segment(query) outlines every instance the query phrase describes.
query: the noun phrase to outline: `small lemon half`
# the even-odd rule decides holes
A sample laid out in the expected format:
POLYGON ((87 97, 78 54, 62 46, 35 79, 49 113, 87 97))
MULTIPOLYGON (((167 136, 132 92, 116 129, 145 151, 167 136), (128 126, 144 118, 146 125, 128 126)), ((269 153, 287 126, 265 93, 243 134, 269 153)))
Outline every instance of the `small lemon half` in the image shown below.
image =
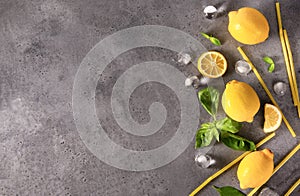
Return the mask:
POLYGON ((209 51, 204 53, 199 57, 198 62, 198 69, 201 74, 209 78, 216 78, 220 77, 226 72, 227 68, 227 62, 225 58, 220 52, 213 51, 209 51))

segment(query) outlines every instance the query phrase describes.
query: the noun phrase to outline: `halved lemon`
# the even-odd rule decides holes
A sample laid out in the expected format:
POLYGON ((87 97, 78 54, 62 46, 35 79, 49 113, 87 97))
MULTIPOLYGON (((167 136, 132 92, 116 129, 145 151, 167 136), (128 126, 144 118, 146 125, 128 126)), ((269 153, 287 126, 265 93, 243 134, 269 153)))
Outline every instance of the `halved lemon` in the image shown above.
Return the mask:
POLYGON ((264 111, 264 116, 265 120, 263 130, 265 133, 269 133, 274 131, 278 129, 281 124, 282 120, 282 115, 280 111, 276 106, 269 104, 265 104, 264 111))
POLYGON ((220 52, 213 51, 209 51, 204 53, 199 57, 198 62, 198 69, 201 74, 206 77, 212 78, 216 78, 220 77, 226 72, 227 68, 227 62, 225 58, 220 52))

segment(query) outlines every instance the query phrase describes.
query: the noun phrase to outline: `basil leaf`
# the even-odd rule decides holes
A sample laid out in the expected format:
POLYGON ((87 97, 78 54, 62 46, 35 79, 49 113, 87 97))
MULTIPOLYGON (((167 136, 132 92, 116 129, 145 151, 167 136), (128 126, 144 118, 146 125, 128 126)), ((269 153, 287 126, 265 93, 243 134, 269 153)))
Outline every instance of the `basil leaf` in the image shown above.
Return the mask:
POLYGON ((201 34, 204 38, 209 39, 210 37, 208 34, 201 32, 201 34))
POLYGON ((273 72, 275 68, 275 64, 271 64, 268 68, 268 70, 271 74, 273 72))
POLYGON ((224 131, 233 133, 237 133, 241 128, 242 127, 242 123, 235 121, 233 119, 226 117, 225 118, 220 120, 216 122, 216 125, 217 129, 224 131))
POLYGON ((251 141, 237 135, 235 135, 231 133, 227 132, 222 132, 221 130, 221 136, 220 138, 221 142, 230 148, 235 149, 233 150, 250 151, 256 150, 256 146, 255 146, 254 142, 251 141))
POLYGON ((211 116, 215 116, 216 112, 217 112, 219 101, 219 92, 217 89, 210 87, 208 87, 198 92, 198 97, 200 102, 203 107, 211 116))
POLYGON ((205 38, 210 40, 211 42, 212 43, 217 46, 220 46, 221 44, 220 40, 216 38, 205 33, 201 32, 201 35, 205 38))
POLYGON ((210 37, 209 39, 214 45, 218 46, 222 45, 221 44, 220 40, 214 37, 210 37))
POLYGON ((239 190, 235 188, 230 186, 220 187, 213 186, 214 189, 218 192, 219 192, 220 196, 245 196, 245 194, 240 191, 239 190))
POLYGON ((271 65, 271 64, 275 64, 273 60, 271 60, 273 59, 267 56, 266 56, 263 58, 264 62, 265 62, 271 65))
POLYGON ((213 136, 215 137, 218 142, 219 142, 219 132, 215 126, 211 131, 212 131, 213 136))
POLYGON ((269 64, 268 70, 271 74, 273 72, 275 68, 275 64, 273 60, 271 60, 273 59, 267 56, 266 56, 263 58, 264 62, 265 62, 269 64))
POLYGON ((211 142, 213 138, 215 135, 215 131, 217 131, 218 132, 214 124, 212 123, 204 123, 204 125, 203 123, 198 131, 197 130, 196 137, 195 148, 199 148, 201 147, 208 146, 211 142))

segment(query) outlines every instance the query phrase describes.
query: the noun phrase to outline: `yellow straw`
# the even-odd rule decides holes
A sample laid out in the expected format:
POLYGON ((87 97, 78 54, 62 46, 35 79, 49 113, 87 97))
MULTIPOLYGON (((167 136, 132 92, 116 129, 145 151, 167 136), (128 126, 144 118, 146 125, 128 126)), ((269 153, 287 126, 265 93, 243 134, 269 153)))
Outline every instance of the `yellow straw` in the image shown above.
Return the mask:
MULTIPOLYGON (((208 178, 200 185, 191 193, 190 192, 189 196, 193 196, 195 195, 203 188, 214 179, 216 178, 230 168, 242 159, 248 154, 251 152, 249 151, 247 151, 231 162, 218 171, 214 174, 208 178)), ((258 143, 256 145, 257 149, 259 147, 268 141, 275 136, 275 133, 272 133, 267 136, 262 140, 258 143)))
POLYGON ((277 16, 278 26, 279 30, 282 29, 282 23, 280 11, 280 6, 279 2, 276 2, 276 8, 277 16))
POLYGON ((289 196, 300 183, 300 177, 290 188, 286 193, 284 196, 289 196))
POLYGON ((288 76, 291 92, 294 105, 296 106, 297 100, 296 101, 296 96, 294 95, 296 95, 295 91, 294 84, 293 80, 290 66, 287 52, 286 47, 286 46, 283 35, 283 31, 281 30, 280 29, 280 34, 279 32, 282 48, 284 57, 286 66, 286 69, 288 76))
POLYGON ((279 110, 282 114, 282 116, 283 120, 287 127, 293 137, 296 137, 296 135, 294 131, 291 126, 287 120, 279 107, 279 106, 270 92, 262 78, 255 67, 247 56, 244 52, 241 47, 238 47, 237 49, 240 53, 244 60, 248 62, 257 78, 264 89, 268 96, 272 102, 279 110))
POLYGON ((295 92, 296 100, 296 105, 298 105, 299 101, 298 89, 297 84, 295 71, 293 59, 291 50, 289 41, 287 32, 284 28, 283 33, 286 45, 288 56, 290 64, 290 66, 293 82, 295 92))
POLYGON ((299 98, 299 94, 298 89, 296 76, 295 71, 294 63, 292 55, 292 51, 291 50, 289 41, 287 32, 284 28, 283 32, 286 45, 287 49, 288 56, 289 58, 290 66, 293 82, 294 89, 297 109, 298 109, 298 116, 300 119, 300 111, 299 98))
MULTIPOLYGON (((298 144, 283 160, 276 166, 272 174, 273 175, 289 160, 299 149, 300 148, 300 144, 298 144)), ((255 188, 246 196, 253 196, 253 195, 261 186, 255 188)))
POLYGON ((292 70, 290 63, 291 63, 291 59, 289 59, 289 57, 287 49, 288 48, 287 44, 289 44, 285 41, 289 41, 284 37, 284 31, 282 27, 282 22, 281 17, 280 6, 279 2, 276 2, 276 11, 278 23, 279 33, 281 44, 286 66, 286 69, 288 76, 291 92, 294 105, 297 106, 298 100, 296 95, 293 77, 291 70, 292 70))

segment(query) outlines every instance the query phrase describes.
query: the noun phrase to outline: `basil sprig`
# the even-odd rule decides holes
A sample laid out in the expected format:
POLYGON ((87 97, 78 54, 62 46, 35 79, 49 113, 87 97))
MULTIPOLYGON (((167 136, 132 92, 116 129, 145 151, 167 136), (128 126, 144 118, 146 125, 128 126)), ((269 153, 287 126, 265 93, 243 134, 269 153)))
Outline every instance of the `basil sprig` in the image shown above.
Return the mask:
POLYGON ((220 94, 218 90, 212 87, 208 87, 198 92, 198 97, 200 102, 203 107, 213 118, 213 122, 203 123, 200 127, 196 134, 195 148, 198 148, 208 146, 214 138, 218 141, 220 141, 227 146, 235 150, 247 151, 251 151, 255 150, 255 144, 251 141, 234 134, 241 130, 242 124, 228 117, 218 120, 216 119, 216 115, 218 108, 219 104, 219 100, 220 94))
POLYGON ((271 58, 267 56, 266 55, 263 59, 265 63, 266 62, 268 64, 269 64, 268 70, 271 74, 273 72, 275 68, 275 64, 272 58, 271 58))
POLYGON ((201 32, 200 34, 205 38, 209 40, 210 40, 210 42, 217 46, 221 46, 222 45, 219 39, 216 38, 205 33, 201 32))
POLYGON ((244 196, 246 195, 237 189, 233 187, 229 186, 219 187, 213 186, 214 189, 218 192, 220 196, 244 196))

